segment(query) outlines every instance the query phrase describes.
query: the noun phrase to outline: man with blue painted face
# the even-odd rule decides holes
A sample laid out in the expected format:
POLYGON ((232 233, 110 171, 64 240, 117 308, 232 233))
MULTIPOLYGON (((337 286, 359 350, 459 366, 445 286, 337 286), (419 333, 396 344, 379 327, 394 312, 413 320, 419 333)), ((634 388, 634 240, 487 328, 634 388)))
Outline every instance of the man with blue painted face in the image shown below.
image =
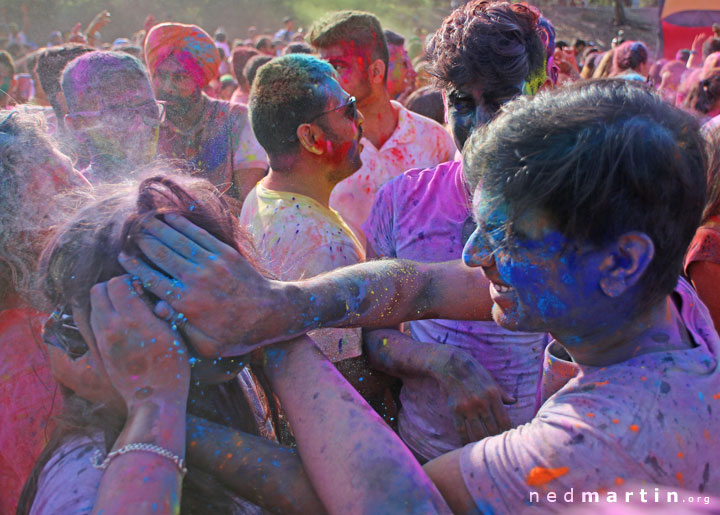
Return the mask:
MULTIPOLYGON (((164 225, 154 220, 144 226, 160 239, 146 254, 173 277, 184 278, 182 301, 167 293, 172 281, 145 264, 121 258, 126 269, 141 276, 147 286, 187 316, 196 333, 194 345, 207 354, 244 352, 266 341, 284 339, 319 326, 382 325, 412 318, 468 317, 470 302, 478 309, 488 308, 472 274, 480 269, 490 282, 493 319, 505 329, 549 332, 555 338, 545 350, 537 413, 529 423, 440 456, 426 465, 425 470, 454 512, 518 513, 530 506, 558 507, 561 502, 666 503, 681 496, 702 493, 707 505, 720 494, 720 477, 713 472, 720 453, 714 431, 720 423, 717 401, 720 388, 720 340, 708 312, 691 287, 679 277, 683 257, 704 211, 708 150, 696 120, 643 87, 612 80, 583 83, 552 93, 512 102, 487 129, 475 132, 464 147, 464 167, 473 191, 473 214, 479 225, 462 252, 468 273, 453 269, 452 264, 426 264, 392 260, 364 263, 302 282, 282 283, 264 280, 230 249, 220 249, 210 272, 181 261, 168 248, 190 255, 195 247, 212 245, 207 235, 179 217, 164 225), (263 321, 280 309, 283 320, 263 321), (661 485, 667 493, 642 485, 661 485)), ((305 437, 298 438, 299 450, 317 449, 348 423, 368 439, 342 462, 308 464, 310 478, 325 479, 348 473, 377 475, 371 485, 356 483, 347 487, 376 508, 378 501, 440 511, 435 489, 423 481, 401 482, 395 468, 408 465, 403 459, 383 468, 372 454, 378 451, 371 435, 379 423, 355 413, 338 417, 349 398, 338 382, 337 396, 315 403, 314 385, 335 377, 331 368, 318 365, 324 358, 293 341, 270 346, 265 354, 276 387, 292 395, 282 400, 293 407, 289 422, 300 417, 305 437), (305 369, 314 367, 313 383, 300 387, 305 369), (314 412, 335 414, 322 422, 312 421, 314 412)), ((326 506, 339 506, 344 491, 318 492, 326 506)))
MULTIPOLYGON (((369 331, 364 336, 369 356, 376 367, 403 380, 398 429, 403 440, 422 460, 426 461, 465 444, 528 422, 536 412, 535 395, 542 352, 547 342, 546 334, 508 331, 491 320, 463 321, 434 319, 409 322, 410 336, 393 329, 369 331)), ((462 149, 472 130, 484 126, 494 117, 502 104, 523 93, 533 93, 545 81, 545 50, 539 34, 538 13, 521 4, 497 3, 475 0, 454 11, 443 23, 428 45, 427 57, 433 74, 443 89, 449 123, 458 149, 462 149)), ((458 256, 475 226, 470 207, 471 192, 460 161, 451 161, 432 168, 410 170, 386 183, 378 192, 369 217, 363 226, 369 257, 408 259, 423 262, 440 262, 458 256)))

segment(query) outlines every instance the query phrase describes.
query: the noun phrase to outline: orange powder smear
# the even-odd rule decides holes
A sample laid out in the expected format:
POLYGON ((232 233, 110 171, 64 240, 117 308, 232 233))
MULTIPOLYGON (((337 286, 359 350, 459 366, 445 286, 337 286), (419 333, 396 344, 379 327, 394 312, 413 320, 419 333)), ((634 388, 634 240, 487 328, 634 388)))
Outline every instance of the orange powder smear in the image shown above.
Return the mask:
POLYGON ((619 422, 620 421, 616 418, 615 418, 611 421, 615 424, 618 424, 619 422))
POLYGON ((683 476, 681 472, 678 472, 676 475, 677 478, 680 484, 682 485, 683 481, 683 476))
POLYGON ((615 482, 618 485, 622 485, 624 482, 623 478, 621 477, 616 477, 615 482))
POLYGON ((636 432, 640 429, 639 428, 635 423, 628 428, 632 431, 636 432))
POLYGON ((567 467, 553 468, 535 467, 531 469, 526 479, 526 483, 530 486, 538 486, 543 485, 557 478, 564 476, 569 472, 569 468, 567 467))
POLYGON ((595 416, 595 414, 593 413, 587 413, 586 415, 591 418, 594 418, 595 416))
POLYGON ((707 440, 705 441, 710 441, 710 435, 708 430, 706 428, 704 431, 704 438, 707 440))
POLYGON ((717 394, 713 394, 713 399, 717 400, 720 399, 720 393, 715 393, 717 394))
POLYGON ((598 386, 603 386, 609 384, 609 380, 606 380, 602 382, 596 382, 595 385, 598 386))
POLYGON ((684 458, 684 454, 682 452, 678 452, 677 455, 678 458, 680 459, 684 458))

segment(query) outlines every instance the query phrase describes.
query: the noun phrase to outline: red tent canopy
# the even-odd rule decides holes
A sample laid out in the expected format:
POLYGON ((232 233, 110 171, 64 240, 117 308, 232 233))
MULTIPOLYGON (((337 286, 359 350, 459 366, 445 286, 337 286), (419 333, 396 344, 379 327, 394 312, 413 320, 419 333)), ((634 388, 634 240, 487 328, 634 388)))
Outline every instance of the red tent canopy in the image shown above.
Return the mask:
POLYGON ((720 1, 716 0, 666 0, 662 10, 661 17, 664 45, 664 58, 673 59, 678 50, 691 47, 693 39, 697 34, 702 32, 712 34, 712 23, 720 23, 720 1))

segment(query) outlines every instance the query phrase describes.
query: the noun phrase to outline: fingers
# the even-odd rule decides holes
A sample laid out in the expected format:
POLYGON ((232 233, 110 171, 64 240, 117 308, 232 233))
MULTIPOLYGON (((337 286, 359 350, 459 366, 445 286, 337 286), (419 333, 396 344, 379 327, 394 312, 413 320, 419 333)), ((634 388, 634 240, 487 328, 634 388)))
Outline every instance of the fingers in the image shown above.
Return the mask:
POLYGON ((108 293, 107 283, 98 283, 93 286, 90 291, 91 311, 91 321, 103 315, 109 314, 115 311, 114 307, 108 293))
POLYGON ((499 403, 499 398, 494 397, 483 403, 479 411, 478 416, 484 425, 487 431, 486 434, 493 435, 500 433, 498 422, 495 417, 495 414, 492 407, 496 399, 499 403))
MULTIPOLYGON (((143 230, 152 235, 171 250, 187 259, 197 263, 208 258, 211 253, 204 247, 171 226, 155 218, 151 218, 143 224, 143 230)), ((213 237, 206 233, 209 238, 213 237)), ((199 236, 202 240, 204 237, 199 236)), ((201 229, 196 230, 201 231, 201 229)))
POLYGON ((498 434, 504 431, 511 429, 511 423, 506 409, 502 401, 502 398, 495 396, 491 402, 491 408, 493 417, 497 424, 497 432, 492 434, 498 434))
MULTIPOLYGON (((215 358, 220 356, 220 347, 217 341, 209 337, 186 320, 181 327, 178 327, 188 345, 192 347, 197 353, 204 357, 215 358)), ((153 309, 154 314, 161 319, 172 322, 178 315, 177 311, 169 304, 165 301, 159 301, 153 309)))
POLYGON ((465 423, 465 417, 461 414, 453 410, 453 423, 463 445, 471 442, 470 437, 469 437, 465 423))
POLYGON ((231 247, 225 244, 213 236, 205 230, 193 224, 183 217, 175 214, 169 214, 165 216, 165 222, 164 227, 155 226, 161 229, 157 237, 169 246, 174 248, 175 241, 181 236, 208 253, 218 255, 229 250, 234 251, 231 247))
POLYGON ((469 443, 481 440, 490 434, 489 430, 487 430, 483 421, 479 417, 475 416, 471 416, 465 419, 466 421, 466 425, 468 428, 468 436, 469 440, 464 443, 469 443))
POLYGON ((158 297, 167 301, 171 304, 180 300, 180 293, 183 287, 181 283, 168 277, 137 258, 131 257, 123 253, 121 253, 118 259, 119 263, 128 273, 138 277, 142 280, 143 288, 152 292, 158 297))
POLYGON ((148 259, 168 275, 177 278, 186 275, 196 267, 196 263, 182 256, 166 245, 161 241, 149 233, 141 233, 136 240, 138 246, 148 259))

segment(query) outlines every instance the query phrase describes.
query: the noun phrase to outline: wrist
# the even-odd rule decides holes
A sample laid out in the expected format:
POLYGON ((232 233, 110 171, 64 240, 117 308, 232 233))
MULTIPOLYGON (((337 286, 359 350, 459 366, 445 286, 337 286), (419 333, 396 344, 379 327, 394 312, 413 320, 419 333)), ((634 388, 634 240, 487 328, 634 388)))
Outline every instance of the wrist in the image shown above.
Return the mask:
POLYGON ((135 443, 146 443, 158 445, 171 451, 181 457, 185 456, 185 444, 186 406, 173 402, 157 402, 157 400, 148 400, 147 402, 135 403, 128 407, 128 415, 122 435, 116 442, 115 447, 135 443))

